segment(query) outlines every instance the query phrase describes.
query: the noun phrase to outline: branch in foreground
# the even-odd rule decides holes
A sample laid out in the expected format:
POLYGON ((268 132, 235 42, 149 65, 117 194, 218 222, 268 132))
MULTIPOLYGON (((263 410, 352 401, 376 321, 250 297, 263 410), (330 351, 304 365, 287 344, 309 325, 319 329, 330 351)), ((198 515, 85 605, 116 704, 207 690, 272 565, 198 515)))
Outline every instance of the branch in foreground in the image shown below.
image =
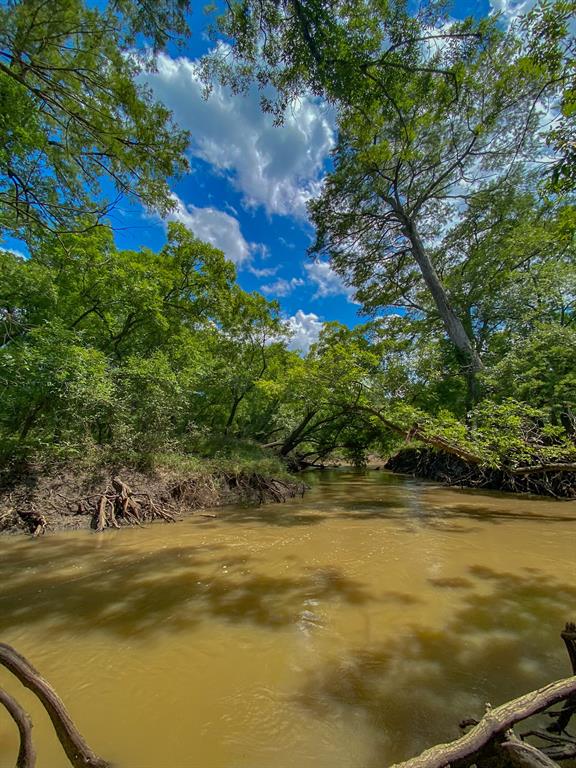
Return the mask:
MULTIPOLYGON (((22 684, 36 695, 46 710, 51 720, 59 740, 70 762, 74 768, 110 768, 110 764, 98 756, 91 750, 73 722, 62 701, 51 686, 34 668, 28 661, 9 645, 0 642, 0 664, 12 672, 22 684)), ((32 768, 33 763, 18 763, 18 768, 32 768)))
POLYGON ((576 675, 550 684, 542 688, 524 695, 487 712, 478 724, 458 740, 448 743, 437 745, 427 750, 420 755, 407 761, 397 764, 393 768, 441 768, 475 754, 488 744, 491 740, 507 731, 519 722, 538 713, 576 693, 576 675))
POLYGON ((18 729, 20 737, 20 745, 16 764, 16 768, 34 768, 36 761, 36 756, 32 740, 32 723, 28 715, 18 703, 4 690, 0 689, 0 702, 6 709, 14 721, 18 729))

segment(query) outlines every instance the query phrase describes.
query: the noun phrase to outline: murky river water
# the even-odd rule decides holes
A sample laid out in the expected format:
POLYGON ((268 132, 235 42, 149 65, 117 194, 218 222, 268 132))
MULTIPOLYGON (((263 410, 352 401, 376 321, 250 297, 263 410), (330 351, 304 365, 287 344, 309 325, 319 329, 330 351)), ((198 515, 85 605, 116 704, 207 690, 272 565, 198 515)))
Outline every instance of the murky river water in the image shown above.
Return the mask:
MULTIPOLYGON (((569 669, 558 633, 566 620, 576 618, 576 505, 443 489, 378 472, 363 474, 341 471, 316 476, 314 488, 304 499, 273 507, 220 509, 216 520, 194 517, 181 523, 97 534, 85 532, 53 535, 42 540, 0 539, 0 638, 26 654, 61 695, 93 749, 122 768, 380 768, 440 740, 455 737, 459 719, 480 714, 486 701, 496 704, 568 673, 569 669)), ((0 685, 14 693, 33 716, 39 768, 58 768, 68 765, 48 723, 31 696, 2 669, 0 685)), ((0 711, 0 768, 13 767, 18 743, 12 722, 0 711)))

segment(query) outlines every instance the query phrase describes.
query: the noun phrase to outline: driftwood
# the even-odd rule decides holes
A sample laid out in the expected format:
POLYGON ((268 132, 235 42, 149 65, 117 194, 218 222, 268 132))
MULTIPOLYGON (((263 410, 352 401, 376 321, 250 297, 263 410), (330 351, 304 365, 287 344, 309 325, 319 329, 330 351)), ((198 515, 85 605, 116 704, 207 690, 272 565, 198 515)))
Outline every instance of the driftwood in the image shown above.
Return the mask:
MULTIPOLYGON (((24 686, 32 691, 40 701, 50 717, 57 736, 73 768, 110 768, 110 764, 98 756, 91 750, 78 730, 60 698, 49 684, 22 655, 9 645, 0 642, 0 664, 9 670, 24 686)), ((28 717, 18 706, 14 708, 15 702, 6 694, 2 701, 18 725, 21 737, 17 768, 34 768, 34 754, 31 750, 31 724, 28 717), (27 759, 28 763, 19 761, 27 759)))
POLYGON ((506 735, 505 741, 500 744, 500 748, 508 758, 511 764, 516 768, 558 768, 558 764, 540 750, 518 738, 513 732, 506 735))
POLYGON ((36 756, 32 740, 32 723, 28 715, 18 703, 4 690, 0 689, 0 702, 8 712, 14 721, 18 729, 20 737, 20 743, 19 752, 17 757, 16 768, 34 768, 36 760, 36 756))
POLYGON ((462 768, 473 765, 481 767, 485 756, 487 765, 510 766, 517 768, 557 768, 556 760, 573 759, 576 755, 576 741, 564 731, 576 709, 576 624, 568 623, 561 635, 567 648, 574 676, 552 683, 493 709, 488 705, 486 713, 480 721, 466 720, 461 723, 461 727, 474 726, 458 740, 429 748, 419 755, 396 765, 392 768, 462 768), (512 730, 513 726, 532 716, 543 712, 559 702, 565 702, 561 710, 550 714, 556 721, 545 731, 531 731, 522 735, 522 739, 518 738, 512 730), (538 748, 524 741, 530 735, 547 743, 546 747, 538 748), (564 734, 555 737, 552 733, 564 734))

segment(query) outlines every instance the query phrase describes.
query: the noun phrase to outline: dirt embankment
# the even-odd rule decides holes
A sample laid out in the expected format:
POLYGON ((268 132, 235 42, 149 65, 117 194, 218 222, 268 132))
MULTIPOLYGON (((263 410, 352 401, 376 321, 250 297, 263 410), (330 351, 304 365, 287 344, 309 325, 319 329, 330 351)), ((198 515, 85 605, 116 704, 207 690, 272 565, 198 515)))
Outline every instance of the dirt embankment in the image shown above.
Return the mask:
POLYGON ((300 481, 272 478, 253 472, 226 473, 222 472, 188 475, 184 476, 175 472, 158 470, 148 473, 126 468, 104 468, 98 470, 75 472, 69 469, 49 473, 31 470, 3 480, 0 486, 0 533, 26 533, 37 535, 54 530, 89 528, 100 530, 110 527, 117 528, 127 525, 138 525, 155 520, 173 521, 191 512, 237 503, 258 504, 269 502, 282 502, 289 498, 304 494, 307 486, 300 481))
POLYGON ((576 473, 564 471, 550 471, 526 475, 508 472, 504 469, 485 467, 469 463, 458 457, 432 448, 405 448, 387 461, 385 467, 392 471, 441 482, 445 484, 462 487, 479 488, 516 493, 529 493, 561 499, 576 499, 576 473))

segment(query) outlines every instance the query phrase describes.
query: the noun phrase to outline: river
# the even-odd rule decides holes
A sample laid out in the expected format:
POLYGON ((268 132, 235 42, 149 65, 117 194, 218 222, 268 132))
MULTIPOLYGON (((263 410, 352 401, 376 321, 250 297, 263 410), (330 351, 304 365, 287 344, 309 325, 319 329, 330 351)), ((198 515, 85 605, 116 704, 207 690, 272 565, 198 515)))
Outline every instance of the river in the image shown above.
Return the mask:
MULTIPOLYGON (((340 470, 310 476, 314 486, 305 498, 257 508, 232 507, 216 511, 216 519, 193 516, 179 523, 116 531, 59 533, 37 540, 7 537, 0 540, 0 639, 22 651, 59 692, 92 749, 122 768, 382 768, 435 742, 457 737, 459 719, 481 715, 485 702, 497 704, 570 672, 559 634, 566 620, 576 619, 576 504, 447 489, 377 471, 362 473, 340 470)), ((30 694, 0 669, 0 685, 17 696, 33 717, 39 768, 63 768, 68 765, 48 722, 30 694)), ((0 711, 0 768, 13 768, 18 747, 15 727, 0 711)))

